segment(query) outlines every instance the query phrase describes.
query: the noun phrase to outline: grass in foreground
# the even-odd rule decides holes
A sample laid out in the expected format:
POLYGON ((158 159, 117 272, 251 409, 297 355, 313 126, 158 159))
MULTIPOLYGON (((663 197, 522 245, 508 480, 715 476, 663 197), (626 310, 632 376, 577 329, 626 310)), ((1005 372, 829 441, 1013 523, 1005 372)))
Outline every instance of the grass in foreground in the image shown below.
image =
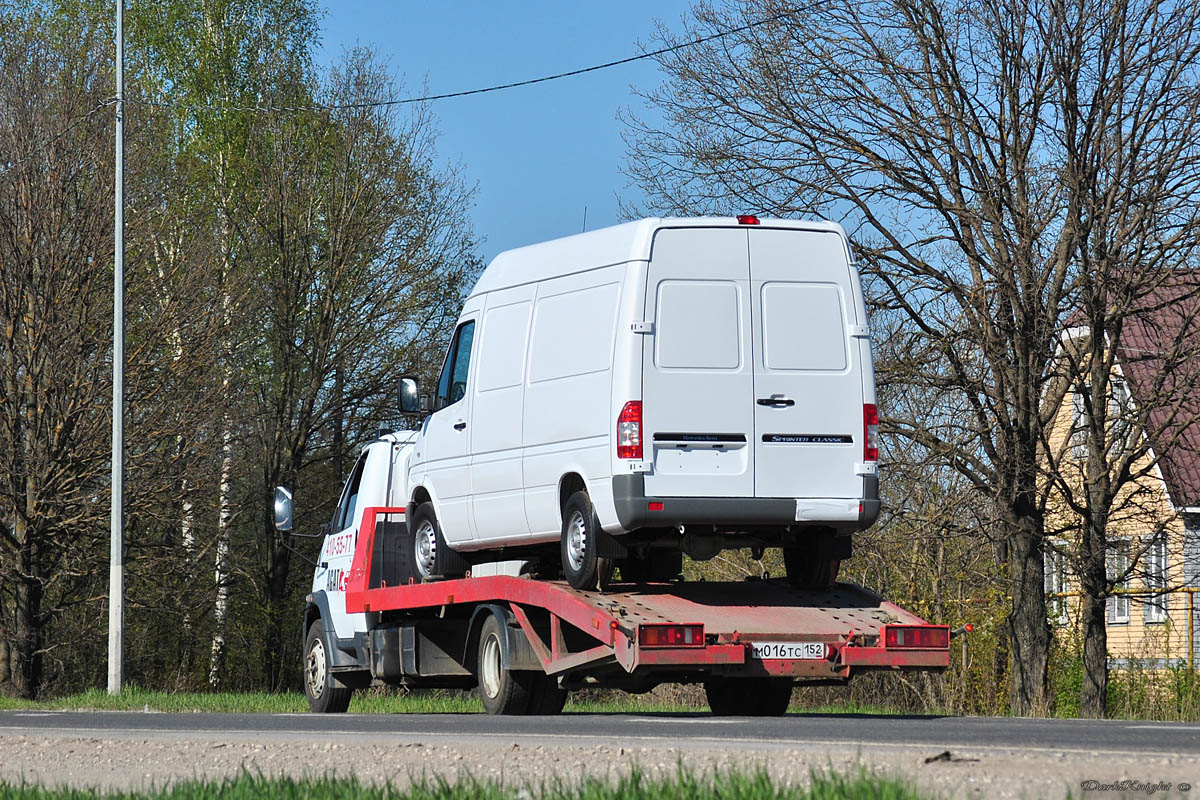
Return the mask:
POLYGON ((244 774, 236 778, 209 782, 182 782, 161 791, 104 793, 93 790, 51 789, 34 786, 0 783, 0 798, 19 800, 202 800, 219 798, 233 800, 297 800, 302 797, 317 800, 359 800, 363 798, 386 798, 390 800, 614 800, 927 800, 931 796, 919 792, 906 781, 869 772, 864 767, 848 774, 812 771, 808 788, 777 786, 765 772, 727 772, 696 777, 681 768, 673 779, 652 779, 635 772, 616 781, 589 779, 579 782, 560 780, 536 786, 508 786, 467 777, 453 783, 441 778, 419 780, 406 788, 364 785, 354 779, 324 778, 296 780, 244 774))
MULTIPOLYGON (((117 696, 95 688, 82 693, 33 701, 0 697, 0 710, 100 710, 178 712, 272 713, 307 713, 308 705, 303 694, 254 692, 236 693, 178 693, 147 690, 127 685, 117 696)), ((456 693, 416 693, 409 695, 381 694, 368 692, 355 692, 349 711, 353 713, 483 713, 478 699, 456 693)), ((708 710, 702 707, 678 703, 661 702, 637 696, 617 700, 570 700, 564 711, 571 713, 693 713, 708 710)), ((893 714, 897 711, 883 707, 848 704, 844 706, 828 706, 800 709, 793 707, 792 712, 830 714, 893 714)))

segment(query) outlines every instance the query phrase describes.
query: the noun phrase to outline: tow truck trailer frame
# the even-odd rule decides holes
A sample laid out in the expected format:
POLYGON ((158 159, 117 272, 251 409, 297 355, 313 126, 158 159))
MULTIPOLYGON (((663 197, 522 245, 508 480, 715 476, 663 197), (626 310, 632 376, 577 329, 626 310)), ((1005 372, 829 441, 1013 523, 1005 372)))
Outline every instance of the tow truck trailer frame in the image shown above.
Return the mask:
POLYGON ((542 672, 563 689, 600 686, 643 692, 662 682, 697 682, 718 678, 792 679, 803 684, 842 684, 861 672, 876 670, 942 670, 949 666, 949 626, 935 625, 857 585, 842 582, 825 591, 798 590, 784 579, 617 585, 605 593, 573 589, 564 582, 503 575, 388 586, 384 565, 387 539, 403 532, 404 508, 370 507, 364 509, 344 594, 347 613, 366 613, 370 622, 365 641, 338 642, 326 632, 326 651, 331 654, 332 679, 347 687, 363 686, 370 677, 417 686, 473 686, 481 679, 475 649, 486 617, 495 616, 499 627, 502 670, 542 672))

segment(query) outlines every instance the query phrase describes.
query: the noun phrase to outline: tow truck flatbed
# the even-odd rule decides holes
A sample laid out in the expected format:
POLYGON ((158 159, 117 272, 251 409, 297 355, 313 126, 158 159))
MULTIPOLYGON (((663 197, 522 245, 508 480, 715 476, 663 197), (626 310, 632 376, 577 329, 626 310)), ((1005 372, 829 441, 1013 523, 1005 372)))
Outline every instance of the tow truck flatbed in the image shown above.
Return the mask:
POLYGON ((469 681, 474 672, 472 646, 477 640, 482 614, 495 614, 502 624, 504 668, 542 671, 568 685, 607 685, 636 689, 667 681, 697 681, 707 676, 788 678, 817 683, 844 682, 853 675, 868 670, 942 670, 949 665, 949 627, 933 624, 855 584, 840 583, 825 591, 795 589, 785 578, 728 582, 617 583, 607 592, 577 590, 563 582, 502 575, 390 586, 372 566, 377 536, 387 535, 380 518, 402 519, 403 508, 365 508, 345 591, 346 612, 375 614, 382 634, 369 636, 355 662, 377 665, 391 664, 390 674, 377 675, 419 685, 424 677, 437 685, 452 685, 455 675, 469 681), (401 657, 390 661, 380 652, 398 646, 401 657))

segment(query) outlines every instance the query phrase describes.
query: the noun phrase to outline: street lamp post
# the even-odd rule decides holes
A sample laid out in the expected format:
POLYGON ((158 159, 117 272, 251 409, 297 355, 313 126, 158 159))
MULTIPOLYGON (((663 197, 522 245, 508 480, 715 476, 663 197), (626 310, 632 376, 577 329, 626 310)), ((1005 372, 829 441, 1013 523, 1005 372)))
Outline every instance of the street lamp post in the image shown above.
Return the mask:
POLYGON ((112 438, 109 612, 108 663, 108 694, 117 694, 121 691, 123 664, 123 605, 124 583, 123 565, 124 393, 124 234, 123 226, 124 183, 124 45, 123 32, 124 0, 117 0, 116 9, 115 178, 114 225, 113 413, 112 438))

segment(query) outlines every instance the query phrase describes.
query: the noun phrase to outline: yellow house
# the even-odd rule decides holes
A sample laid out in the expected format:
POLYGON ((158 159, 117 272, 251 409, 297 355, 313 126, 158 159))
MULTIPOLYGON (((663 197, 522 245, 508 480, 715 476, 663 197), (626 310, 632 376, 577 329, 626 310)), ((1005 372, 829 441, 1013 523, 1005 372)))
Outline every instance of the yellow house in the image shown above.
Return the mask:
MULTIPOLYGON (((1116 349, 1105 412, 1112 448, 1110 462, 1128 453, 1133 478, 1118 496, 1107 532, 1107 572, 1118 588, 1106 603, 1109 664, 1116 669, 1134 664, 1153 669, 1200 664, 1200 601, 1189 589, 1200 587, 1200 422, 1200 354, 1197 316, 1200 306, 1193 273, 1191 278, 1166 282, 1138 300, 1139 313, 1125 321, 1116 349)), ((1047 517, 1048 540, 1045 552, 1045 588, 1051 623, 1066 636, 1078 631, 1079 585, 1070 566, 1079 540, 1079 523, 1060 491, 1050 490, 1047 517)), ((1071 385, 1059 405, 1049 440, 1046 462, 1073 492, 1081 489, 1086 461, 1087 386, 1071 385)), ((1071 329, 1063 350, 1086 343, 1087 329, 1071 329)))

